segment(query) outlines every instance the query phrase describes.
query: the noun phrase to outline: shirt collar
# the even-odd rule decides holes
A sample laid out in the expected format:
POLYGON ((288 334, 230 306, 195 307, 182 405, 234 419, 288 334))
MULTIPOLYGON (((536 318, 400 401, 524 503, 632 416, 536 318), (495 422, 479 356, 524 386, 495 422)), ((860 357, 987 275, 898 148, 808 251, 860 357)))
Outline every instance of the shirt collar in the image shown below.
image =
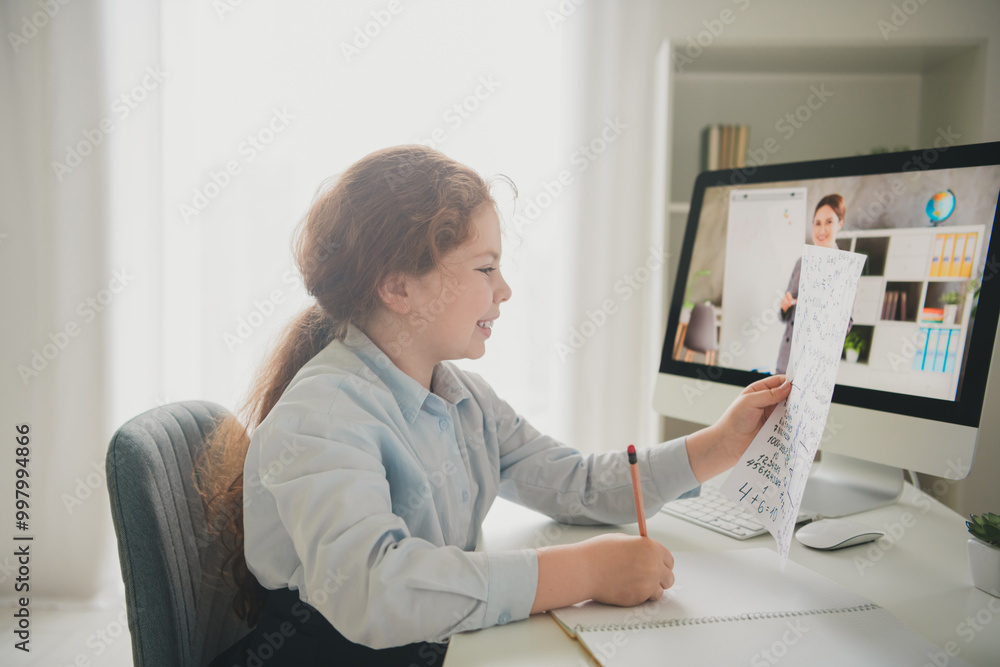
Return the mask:
POLYGON ((467 398, 471 398, 471 394, 459 378, 451 364, 441 362, 436 365, 432 377, 432 385, 435 394, 447 401, 456 405, 463 400, 467 398))
MULTIPOLYGON (((385 384, 396 400, 406 421, 412 424, 422 406, 433 394, 417 381, 400 370, 371 340, 363 331, 353 325, 349 325, 343 343, 385 384)), ((434 395, 452 404, 456 404, 471 395, 460 381, 451 366, 441 362, 434 367, 431 385, 434 390, 434 395)))

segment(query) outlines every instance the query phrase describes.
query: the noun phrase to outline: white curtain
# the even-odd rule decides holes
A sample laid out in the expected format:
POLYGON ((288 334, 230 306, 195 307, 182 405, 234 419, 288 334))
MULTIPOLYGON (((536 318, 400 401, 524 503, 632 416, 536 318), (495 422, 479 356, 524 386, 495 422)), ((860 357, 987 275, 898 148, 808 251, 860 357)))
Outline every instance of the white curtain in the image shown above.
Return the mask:
POLYGON ((663 41, 660 2, 619 3, 601 2, 581 6, 579 21, 567 21, 566 59, 575 63, 567 74, 574 83, 570 117, 579 181, 566 239, 571 278, 563 293, 569 302, 569 321, 561 321, 559 340, 575 351, 559 350, 566 362, 559 374, 571 383, 559 416, 571 420, 571 440, 588 450, 601 451, 653 444, 658 436, 658 418, 652 408, 652 392, 663 340, 664 289, 667 269, 663 212, 666 179, 662 171, 666 148, 662 133, 668 119, 654 116, 666 80, 657 80, 656 62, 663 41))
MULTIPOLYGON (((104 453, 113 431, 127 419, 157 404, 200 397, 236 408, 257 365, 283 324, 308 302, 291 260, 291 234, 322 181, 372 150, 397 143, 428 142, 486 175, 507 174, 521 190, 516 209, 500 187, 506 231, 503 270, 514 288, 483 360, 463 364, 483 374, 510 403, 540 428, 586 451, 652 444, 656 431, 650 396, 659 354, 663 296, 662 233, 655 215, 653 73, 660 23, 655 3, 585 3, 566 15, 528 0, 485 5, 465 2, 388 3, 225 3, 104 1, 63 5, 43 22, 44 2, 0 3, 1 34, 34 33, 0 55, 0 195, 0 275, 4 300, 0 418, 9 451, 15 423, 31 424, 31 526, 37 544, 32 602, 98 603, 119 595, 121 586, 103 475, 104 453), (37 350, 37 374, 18 375, 19 365, 30 369, 37 350)), ((9 601, 12 557, 0 557, 0 596, 9 601)), ((9 489, 16 463, 6 454, 0 461, 0 488, 9 489)), ((13 494, 3 494, 0 516, 13 517, 13 494)))
MULTIPOLYGON (((162 360, 159 337, 159 273, 154 245, 158 236, 158 91, 146 68, 158 68, 158 23, 155 3, 135 4, 107 0, 72 4, 23 2, 0 3, 0 33, 5 36, 0 63, 0 131, 5 149, 0 155, 0 284, 4 313, 0 333, 3 378, 0 384, 0 421, 4 426, 0 510, 8 533, 33 536, 29 594, 33 605, 105 602, 119 597, 121 584, 104 477, 104 457, 112 431, 126 418, 154 404, 162 360), (14 425, 30 425, 28 527, 23 532, 14 527, 14 425)), ((15 594, 13 548, 5 549, 0 561, 0 596, 8 603, 15 594)))

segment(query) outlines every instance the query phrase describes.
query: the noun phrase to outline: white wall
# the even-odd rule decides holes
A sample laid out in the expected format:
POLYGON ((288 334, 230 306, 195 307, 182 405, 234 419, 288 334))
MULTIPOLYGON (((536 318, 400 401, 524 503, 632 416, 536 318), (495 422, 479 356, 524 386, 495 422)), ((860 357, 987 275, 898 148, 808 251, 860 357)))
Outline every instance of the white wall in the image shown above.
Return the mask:
POLYGON ((664 38, 683 45, 690 38, 694 39, 726 9, 732 12, 733 20, 707 48, 717 45, 766 42, 800 45, 818 44, 911 45, 922 42, 965 44, 984 41, 989 42, 983 67, 985 84, 981 134, 975 141, 992 141, 1000 139, 1000 22, 1000 2, 957 0, 946 2, 939 0, 843 0, 835 3, 822 0, 802 0, 795 2, 769 2, 765 0, 732 0, 695 3, 669 0, 664 3, 664 38), (911 2, 919 8, 904 21, 898 30, 883 32, 878 21, 892 26, 893 6, 910 6, 911 2))

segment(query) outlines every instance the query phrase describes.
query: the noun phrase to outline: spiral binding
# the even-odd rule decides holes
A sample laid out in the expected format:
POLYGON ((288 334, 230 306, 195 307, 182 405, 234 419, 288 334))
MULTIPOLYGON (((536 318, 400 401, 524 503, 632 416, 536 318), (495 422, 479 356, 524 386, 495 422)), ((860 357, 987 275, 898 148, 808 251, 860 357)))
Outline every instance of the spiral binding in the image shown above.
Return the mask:
POLYGON ((673 627, 766 619, 795 617, 825 614, 850 613, 881 609, 879 605, 872 603, 868 603, 851 607, 795 611, 760 612, 746 613, 728 616, 713 616, 692 618, 637 622, 624 624, 615 624, 592 626, 585 626, 579 625, 574 626, 574 632, 594 632, 657 629, 673 627))

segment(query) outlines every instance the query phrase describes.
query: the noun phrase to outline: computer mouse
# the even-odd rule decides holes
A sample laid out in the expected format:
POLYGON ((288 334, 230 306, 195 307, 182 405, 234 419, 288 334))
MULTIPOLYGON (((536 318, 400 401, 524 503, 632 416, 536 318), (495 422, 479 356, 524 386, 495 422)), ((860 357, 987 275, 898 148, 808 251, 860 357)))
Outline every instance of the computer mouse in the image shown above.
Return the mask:
POLYGON ((833 550, 873 541, 885 535, 884 531, 878 530, 862 524, 842 519, 821 519, 805 525, 796 532, 795 536, 798 541, 808 547, 824 550, 833 550))

